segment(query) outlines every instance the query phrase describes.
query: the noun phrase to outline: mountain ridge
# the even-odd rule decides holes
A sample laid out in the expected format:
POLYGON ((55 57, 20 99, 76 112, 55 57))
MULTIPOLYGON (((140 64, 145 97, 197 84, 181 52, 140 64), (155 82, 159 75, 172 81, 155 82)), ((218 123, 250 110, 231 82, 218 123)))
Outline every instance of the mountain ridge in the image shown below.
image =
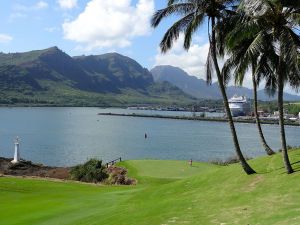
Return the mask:
MULTIPOLYGON (((180 68, 168 65, 160 65, 151 69, 150 71, 152 74, 155 81, 167 81, 180 88, 186 93, 198 98, 222 99, 222 97, 219 90, 218 83, 216 82, 208 86, 205 81, 189 74, 180 68)), ((229 86, 226 91, 229 98, 235 94, 239 95, 243 95, 249 98, 253 99, 253 90, 245 87, 229 86)), ((264 90, 258 90, 258 99, 265 101, 275 100, 277 96, 270 97, 266 94, 264 90)), ((300 96, 284 93, 284 99, 287 101, 300 101, 300 96)))
POLYGON ((134 60, 126 56, 116 53, 109 53, 101 55, 91 56, 81 56, 71 57, 57 47, 52 47, 41 50, 37 50, 21 53, 0 53, 0 91, 1 103, 10 104, 16 102, 20 103, 25 102, 65 105, 64 104, 80 105, 83 102, 90 105, 88 98, 93 100, 92 102, 106 105, 115 104, 153 103, 157 103, 166 101, 170 103, 176 103, 184 101, 192 101, 196 100, 175 86, 166 82, 155 83, 151 73, 134 60))

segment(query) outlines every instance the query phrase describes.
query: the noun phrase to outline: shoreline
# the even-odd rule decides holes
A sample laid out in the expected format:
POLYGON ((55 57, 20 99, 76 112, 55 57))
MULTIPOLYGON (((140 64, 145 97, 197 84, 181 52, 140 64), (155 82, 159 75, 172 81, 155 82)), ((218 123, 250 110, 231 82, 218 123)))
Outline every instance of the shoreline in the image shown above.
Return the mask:
POLYGON ((127 170, 121 167, 115 166, 105 167, 105 172, 107 177, 101 180, 90 180, 86 181, 79 178, 73 179, 72 176, 71 171, 73 167, 53 167, 41 164, 33 163, 34 162, 22 159, 17 163, 12 163, 13 158, 0 157, 0 178, 4 177, 8 177, 26 179, 31 179, 52 181, 61 182, 68 182, 90 184, 95 184, 96 186, 119 185, 133 185, 137 184, 137 180, 127 177, 127 170))
POLYGON ((3 176, 9 175, 7 176, 32 177, 50 178, 54 179, 67 180, 70 178, 70 171, 71 167, 57 167, 49 166, 22 159, 18 162, 20 163, 13 164, 10 162, 14 159, 10 158, 0 157, 0 174, 5 175, 3 176))
MULTIPOLYGON (((199 117, 181 116, 161 115, 156 114, 156 115, 145 114, 129 113, 131 114, 115 113, 98 113, 98 115, 103 116, 112 116, 131 117, 149 118, 164 119, 183 120, 205 121, 214 122, 227 122, 229 121, 225 118, 211 117, 199 117)), ((255 124, 257 120, 253 119, 244 119, 238 118, 240 119, 234 119, 233 118, 234 122, 241 123, 255 124)), ((278 125, 279 125, 279 121, 270 121, 262 120, 261 118, 261 124, 278 125)), ((285 121, 285 125, 292 126, 300 126, 300 122, 289 122, 285 121)))

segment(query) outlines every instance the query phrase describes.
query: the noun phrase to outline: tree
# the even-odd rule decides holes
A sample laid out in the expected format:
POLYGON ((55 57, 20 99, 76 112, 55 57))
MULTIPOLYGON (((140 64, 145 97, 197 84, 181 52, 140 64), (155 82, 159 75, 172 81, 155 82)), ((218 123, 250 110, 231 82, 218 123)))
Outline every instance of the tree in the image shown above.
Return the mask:
POLYGON ((256 121, 257 127, 259 134, 260 139, 265 151, 268 155, 272 155, 276 153, 270 148, 270 147, 267 143, 264 136, 262 129, 258 112, 258 107, 257 90, 258 85, 259 87, 259 82, 255 75, 256 71, 254 62, 252 65, 252 76, 253 90, 254 108, 254 113, 256 121))
POLYGON ((268 55, 264 55, 259 52, 255 54, 251 53, 251 48, 256 34, 254 31, 252 36, 248 35, 244 39, 240 39, 240 33, 243 32, 243 26, 239 25, 243 23, 243 16, 237 14, 230 18, 230 22, 227 23, 226 36, 227 42, 227 51, 230 57, 228 58, 223 67, 222 74, 223 78, 229 79, 232 73, 233 75, 234 73, 235 83, 242 86, 244 78, 248 70, 251 70, 251 75, 253 87, 254 113, 259 134, 260 139, 263 146, 267 154, 271 155, 276 153, 270 148, 265 139, 262 129, 258 112, 257 88, 259 84, 262 77, 267 78, 266 87, 270 89, 274 92, 274 85, 269 84, 274 84, 275 74, 273 73, 271 61, 269 60, 268 55))
POLYGON ((244 170, 248 174, 256 173, 247 162, 242 153, 239 144, 237 135, 228 102, 225 85, 218 63, 218 56, 222 57, 224 54, 222 43, 217 43, 216 38, 216 32, 215 30, 216 24, 222 24, 223 19, 229 16, 232 14, 232 10, 235 5, 236 1, 228 0, 169 0, 166 8, 159 10, 153 15, 152 22, 152 27, 157 27, 164 18, 173 15, 179 15, 182 17, 170 27, 165 34, 160 44, 161 51, 164 53, 171 49, 174 43, 179 37, 182 32, 184 35, 184 47, 187 51, 190 46, 193 35, 202 24, 206 21, 208 22, 210 48, 207 59, 206 71, 208 83, 211 83, 211 78, 214 70, 217 76, 219 86, 223 99, 224 105, 231 131, 236 153, 244 170))
POLYGON ((257 54, 261 53, 266 55, 272 59, 274 67, 273 69, 276 76, 276 81, 278 96, 278 100, 279 120, 282 151, 284 163, 287 173, 289 174, 294 172, 290 163, 288 155, 287 148, 284 124, 283 99, 283 92, 284 86, 287 82, 292 87, 296 89, 299 87, 300 81, 300 73, 298 61, 300 44, 299 30, 300 22, 300 1, 286 0, 243 0, 239 8, 245 13, 246 17, 252 19, 245 19, 242 24, 244 32, 241 33, 241 40, 254 32, 257 32, 250 49, 251 54, 257 54))

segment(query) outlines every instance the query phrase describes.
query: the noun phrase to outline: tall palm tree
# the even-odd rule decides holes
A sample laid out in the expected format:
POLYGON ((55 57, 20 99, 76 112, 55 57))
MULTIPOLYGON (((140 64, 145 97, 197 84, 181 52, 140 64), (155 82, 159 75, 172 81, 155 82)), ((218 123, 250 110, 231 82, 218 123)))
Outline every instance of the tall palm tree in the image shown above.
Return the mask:
POLYGON ((260 139, 265 151, 268 155, 272 155, 276 153, 270 148, 270 147, 267 143, 264 136, 262 129, 258 112, 258 106, 257 89, 258 85, 259 87, 259 82, 255 75, 256 71, 255 67, 255 63, 253 63, 251 67, 252 67, 252 78, 253 90, 254 108, 254 114, 256 121, 257 127, 259 134, 260 139))
POLYGON ((300 1, 288 0, 243 0, 239 8, 243 10, 247 17, 252 17, 241 25, 239 25, 244 27, 244 32, 241 36, 247 37, 246 36, 251 33, 252 27, 257 33, 250 50, 252 54, 258 54, 258 52, 263 52, 274 59, 274 69, 276 76, 278 99, 279 120, 282 151, 284 163, 287 173, 289 174, 294 172, 289 160, 286 142, 284 123, 283 98, 283 91, 285 83, 289 83, 291 87, 298 88, 300 83, 300 73, 298 61, 300 44, 299 30, 300 22, 300 1), (266 46, 271 46, 271 48, 266 48, 266 46))
POLYGON ((258 112, 257 88, 259 85, 262 76, 267 79, 267 87, 274 83, 274 74, 271 67, 269 59, 267 55, 255 54, 251 53, 249 49, 255 38, 255 32, 252 38, 243 38, 245 39, 236 38, 238 33, 243 32, 243 31, 239 29, 243 27, 235 25, 242 22, 240 18, 241 14, 238 14, 229 19, 232 21, 228 24, 229 26, 229 30, 227 36, 231 43, 227 45, 227 51, 230 56, 225 63, 222 70, 222 76, 228 80, 233 71, 235 78, 235 84, 242 85, 247 70, 251 70, 251 75, 253 87, 254 113, 259 134, 260 139, 263 146, 267 154, 271 155, 276 153, 270 148, 265 139, 262 129, 258 112))
POLYGON ((213 67, 217 77, 219 86, 223 99, 224 105, 231 131, 236 153, 243 168, 247 174, 253 174, 255 172, 247 162, 242 153, 239 144, 234 124, 228 102, 224 80, 221 74, 221 71, 218 64, 218 55, 221 56, 224 54, 222 46, 216 42, 216 33, 215 28, 217 23, 221 24, 223 19, 232 13, 231 9, 237 1, 229 0, 169 0, 166 8, 159 10, 153 15, 152 22, 152 27, 157 27, 164 18, 173 15, 178 15, 182 17, 170 27, 165 34, 160 44, 161 51, 164 53, 168 51, 179 37, 182 32, 184 35, 184 47, 187 51, 190 46, 193 35, 202 24, 207 21, 208 23, 210 48, 207 59, 207 77, 208 83, 211 83, 211 79, 213 72, 213 67))

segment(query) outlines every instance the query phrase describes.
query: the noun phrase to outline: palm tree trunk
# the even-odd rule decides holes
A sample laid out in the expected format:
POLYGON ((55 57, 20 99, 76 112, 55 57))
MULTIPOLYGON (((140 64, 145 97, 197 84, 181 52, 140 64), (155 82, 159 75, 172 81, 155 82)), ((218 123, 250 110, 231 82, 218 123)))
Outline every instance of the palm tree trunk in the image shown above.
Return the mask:
POLYGON ((220 90, 222 95, 225 108, 227 115, 230 128, 232 135, 233 141, 235 148, 235 150, 241 165, 244 170, 248 175, 256 173, 250 166, 245 159, 240 149, 240 148, 235 128, 233 120, 229 106, 227 95, 226 93, 224 84, 219 67, 217 59, 216 48, 216 44, 215 29, 214 31, 215 25, 215 19, 216 18, 212 17, 211 30, 212 28, 212 34, 210 42, 212 51, 212 56, 218 80, 220 90))
POLYGON ((288 153, 286 144, 286 140, 284 124, 284 120, 283 101, 283 89, 284 85, 283 80, 283 76, 281 72, 281 56, 279 60, 279 66, 278 64, 279 69, 278 78, 278 102, 279 120, 280 130, 282 149, 283 159, 287 174, 290 174, 294 172, 294 171, 290 163, 288 153))
MULTIPOLYGON (((261 141, 262 144, 265 150, 268 155, 272 155, 276 153, 269 147, 269 146, 266 141, 262 130, 260 121, 258 113, 258 109, 257 94, 257 83, 255 79, 255 76, 254 71, 253 71, 252 72, 252 78, 253 86, 254 104, 254 112, 257 126, 259 134, 261 141)), ((252 66, 252 70, 255 70, 254 69, 254 66, 252 66)))

